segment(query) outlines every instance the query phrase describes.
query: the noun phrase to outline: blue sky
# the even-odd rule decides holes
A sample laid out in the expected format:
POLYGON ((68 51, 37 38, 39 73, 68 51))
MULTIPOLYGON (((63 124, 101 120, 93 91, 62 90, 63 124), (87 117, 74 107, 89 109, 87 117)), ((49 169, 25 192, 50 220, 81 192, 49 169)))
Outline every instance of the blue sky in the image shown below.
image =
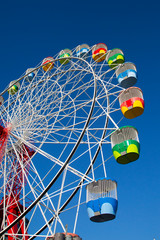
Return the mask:
POLYGON ((127 60, 135 63, 138 70, 138 81, 136 86, 140 87, 143 91, 145 100, 145 111, 143 115, 131 121, 132 125, 136 126, 139 131, 139 136, 141 144, 141 155, 138 161, 130 165, 118 167, 114 162, 108 163, 112 173, 116 173, 118 184, 119 207, 116 220, 106 223, 100 224, 90 223, 88 219, 87 225, 83 224, 83 214, 80 215, 78 233, 83 239, 90 240, 104 239, 111 240, 123 239, 124 240, 142 239, 149 240, 154 238, 160 239, 159 225, 160 211, 159 205, 160 197, 160 177, 159 138, 160 132, 159 121, 160 117, 159 108, 159 90, 160 86, 159 75, 159 59, 160 51, 159 47, 160 39, 160 27, 159 12, 160 6, 158 1, 119 1, 89 0, 73 1, 31 0, 26 1, 2 1, 0 9, 0 67, 1 71, 0 80, 0 91, 2 91, 9 82, 19 77, 27 68, 35 66, 45 57, 54 55, 64 48, 73 48, 82 43, 93 45, 100 42, 106 43, 109 49, 117 47, 123 50, 127 60))

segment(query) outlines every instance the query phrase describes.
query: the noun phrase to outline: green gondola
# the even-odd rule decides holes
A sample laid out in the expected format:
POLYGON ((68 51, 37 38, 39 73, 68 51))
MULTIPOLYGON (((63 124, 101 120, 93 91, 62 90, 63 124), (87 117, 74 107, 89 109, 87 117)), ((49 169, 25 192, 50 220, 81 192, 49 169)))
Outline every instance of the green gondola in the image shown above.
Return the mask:
POLYGON ((139 142, 137 129, 131 126, 125 126, 118 129, 112 133, 110 138, 112 147, 113 155, 118 163, 125 164, 132 162, 138 159, 139 158, 140 150, 140 144, 139 142))
POLYGON ((122 50, 118 48, 115 48, 109 51, 108 52, 106 57, 106 61, 107 61, 110 68, 112 68, 116 67, 120 64, 124 63, 125 59, 124 60, 124 55, 122 50))

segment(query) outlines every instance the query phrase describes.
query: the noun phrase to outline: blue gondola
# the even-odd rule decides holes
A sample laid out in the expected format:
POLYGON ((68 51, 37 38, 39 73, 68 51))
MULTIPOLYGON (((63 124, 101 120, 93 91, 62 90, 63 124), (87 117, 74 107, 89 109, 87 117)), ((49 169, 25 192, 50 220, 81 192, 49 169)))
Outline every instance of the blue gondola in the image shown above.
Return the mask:
POLYGON ((88 55, 90 48, 87 44, 84 44, 77 46, 76 51, 77 58, 78 57, 86 59, 88 55))
POLYGON ((127 62, 125 63, 119 67, 116 71, 116 76, 120 85, 124 88, 128 88, 131 87, 136 84, 137 80, 137 71, 136 67, 133 63, 127 62))
POLYGON ((99 179, 94 181, 90 183, 86 186, 87 198, 87 209, 88 215, 91 221, 96 222, 103 222, 114 219, 116 216, 117 209, 118 205, 117 194, 117 185, 116 181, 106 178, 102 178, 104 179, 99 179))
POLYGON ((33 79, 36 73, 37 72, 32 70, 34 70, 34 68, 30 68, 26 70, 26 74, 29 74, 24 78, 28 81, 31 82, 33 79))

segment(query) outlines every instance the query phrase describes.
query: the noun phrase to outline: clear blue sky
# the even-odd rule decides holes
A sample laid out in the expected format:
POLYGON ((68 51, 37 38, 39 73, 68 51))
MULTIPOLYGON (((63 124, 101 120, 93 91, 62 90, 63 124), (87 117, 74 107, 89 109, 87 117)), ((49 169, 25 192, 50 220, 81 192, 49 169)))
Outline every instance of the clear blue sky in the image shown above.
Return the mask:
POLYGON ((116 220, 110 222, 99 224, 92 223, 88 220, 85 224, 81 213, 77 233, 85 240, 95 240, 99 239, 114 240, 152 240, 155 236, 156 240, 160 239, 160 209, 159 205, 160 199, 160 162, 159 151, 160 145, 159 141, 160 131, 159 121, 160 117, 159 109, 160 81, 159 73, 160 51, 160 23, 159 16, 160 4, 156 1, 117 1, 119 0, 109 1, 103 0, 97 1, 93 0, 69 1, 37 0, 19 1, 6 1, 1 2, 0 11, 0 67, 1 71, 0 80, 0 92, 10 81, 19 77, 27 68, 35 66, 45 57, 54 55, 64 48, 73 48, 82 43, 87 43, 91 45, 101 42, 106 43, 109 49, 116 47, 121 48, 124 52, 127 60, 135 63, 138 70, 138 79, 137 86, 143 90, 145 101, 145 111, 143 115, 130 122, 139 130, 139 136, 141 144, 141 155, 138 161, 126 166, 120 166, 113 163, 112 171, 118 183, 118 188, 119 206, 116 220))

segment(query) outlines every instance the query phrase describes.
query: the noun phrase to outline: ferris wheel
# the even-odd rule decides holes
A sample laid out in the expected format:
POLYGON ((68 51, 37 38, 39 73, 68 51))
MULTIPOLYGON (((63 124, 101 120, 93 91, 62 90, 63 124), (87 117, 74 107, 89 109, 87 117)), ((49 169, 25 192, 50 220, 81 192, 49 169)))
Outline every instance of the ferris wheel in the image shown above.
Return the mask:
POLYGON ((0 159, 1 163, 0 174, 0 217, 1 237, 8 240, 19 239, 27 240, 36 238, 52 240, 63 240, 67 238, 77 240, 81 238, 76 233, 80 208, 85 204, 90 220, 96 222, 104 222, 115 218, 118 204, 117 193, 117 181, 108 178, 106 169, 107 161, 114 157, 119 164, 126 164, 138 159, 140 151, 140 146, 136 127, 122 125, 124 118, 131 119, 142 114, 144 109, 144 103, 142 91, 133 85, 137 82, 137 73, 136 66, 130 62, 125 62, 124 53, 118 47, 109 51, 105 43, 100 43, 90 47, 86 44, 79 45, 74 49, 64 49, 54 56, 45 58, 38 66, 28 69, 19 79, 12 81, 0 95, 0 159))

